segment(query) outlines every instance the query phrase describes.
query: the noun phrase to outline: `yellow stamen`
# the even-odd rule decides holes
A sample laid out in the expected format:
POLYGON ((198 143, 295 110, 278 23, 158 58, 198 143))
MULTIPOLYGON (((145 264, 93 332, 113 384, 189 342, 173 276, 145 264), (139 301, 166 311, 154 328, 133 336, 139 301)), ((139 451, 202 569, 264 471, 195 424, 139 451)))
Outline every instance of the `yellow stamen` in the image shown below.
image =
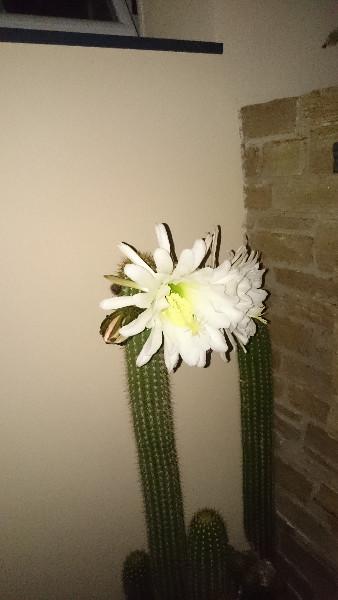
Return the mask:
POLYGON ((163 315, 171 321, 174 325, 190 330, 194 336, 199 332, 200 326, 194 314, 192 304, 188 299, 184 297, 184 286, 179 284, 169 284, 171 291, 169 295, 166 298, 169 304, 169 307, 163 311, 163 315))

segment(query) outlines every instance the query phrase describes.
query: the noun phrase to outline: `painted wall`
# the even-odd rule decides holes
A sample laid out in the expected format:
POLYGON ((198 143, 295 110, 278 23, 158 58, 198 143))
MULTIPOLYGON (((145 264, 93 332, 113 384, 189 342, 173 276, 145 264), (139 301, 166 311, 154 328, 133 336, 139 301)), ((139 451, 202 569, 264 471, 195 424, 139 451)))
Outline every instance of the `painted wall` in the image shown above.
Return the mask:
MULTIPOLYGON (((1 442, 0 465, 1 479, 0 596, 7 600, 105 600, 122 598, 119 580, 121 563, 127 552, 146 544, 135 452, 127 403, 122 350, 104 345, 97 332, 103 315, 97 304, 108 295, 108 286, 101 274, 112 271, 120 257, 115 245, 122 239, 141 249, 154 248, 153 222, 164 221, 171 225, 178 251, 219 222, 223 229, 223 249, 240 245, 243 216, 238 129, 233 105, 227 94, 222 57, 119 50, 0 44, 1 217, 0 248, 2 285, 1 304, 1 442)), ((225 366, 216 356, 209 369, 199 370, 183 366, 173 378, 178 441, 188 518, 196 508, 209 504, 223 510, 233 543, 243 543, 241 493, 239 404, 236 360, 225 366)))
POLYGON ((160 0, 140 0, 143 5, 145 35, 152 36, 210 40, 224 42, 223 68, 227 86, 227 97, 233 99, 239 108, 246 105, 278 98, 302 94, 318 88, 336 85, 338 80, 337 74, 338 46, 322 49, 321 47, 327 36, 338 24, 338 3, 334 0, 244 0, 188 0, 184 2, 160 0))
POLYGON ((240 106, 306 93, 314 89, 337 84, 338 78, 337 71, 338 47, 322 49, 322 45, 329 34, 338 24, 338 5, 336 0, 264 0, 215 0, 214 20, 215 26, 215 37, 224 43, 224 66, 229 92, 240 106))
POLYGON ((216 41, 215 37, 214 4, 215 0, 209 0, 206 2, 202 0, 171 0, 169 2, 165 0, 139 0, 139 5, 141 16, 142 27, 144 36, 211 41, 216 41))

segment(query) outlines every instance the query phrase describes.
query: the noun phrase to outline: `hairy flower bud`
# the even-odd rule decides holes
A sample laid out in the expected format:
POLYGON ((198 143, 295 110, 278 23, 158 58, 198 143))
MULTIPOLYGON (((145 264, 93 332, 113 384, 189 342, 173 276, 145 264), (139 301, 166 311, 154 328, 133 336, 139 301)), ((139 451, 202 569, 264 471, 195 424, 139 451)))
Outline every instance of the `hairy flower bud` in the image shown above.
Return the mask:
POLYGON ((126 315, 121 311, 115 311, 104 319, 100 327, 100 332, 106 344, 120 344, 124 342, 126 338, 120 334, 120 329, 123 325, 125 321, 126 315))

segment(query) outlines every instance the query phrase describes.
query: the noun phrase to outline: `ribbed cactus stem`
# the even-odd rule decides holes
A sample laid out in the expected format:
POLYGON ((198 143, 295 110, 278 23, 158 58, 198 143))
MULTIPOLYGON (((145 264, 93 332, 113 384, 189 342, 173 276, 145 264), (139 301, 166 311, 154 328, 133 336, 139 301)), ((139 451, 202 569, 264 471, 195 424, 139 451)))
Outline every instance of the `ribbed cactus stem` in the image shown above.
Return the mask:
POLYGON ((242 434, 243 462, 243 481, 244 523, 247 537, 261 557, 269 557, 273 549, 274 539, 274 516, 272 459, 273 395, 271 356, 271 347, 268 326, 258 322, 256 334, 251 339, 246 348, 246 353, 239 347, 238 356, 240 376, 242 434))
POLYGON ((148 337, 149 331, 144 331, 128 340, 125 346, 130 402, 138 455, 145 509, 148 540, 155 595, 162 600, 184 600, 185 594, 187 557, 183 505, 174 433, 174 427, 168 373, 164 363, 163 352, 158 352, 145 366, 136 367, 136 359, 148 337))
POLYGON ((122 579, 126 600, 153 600, 152 582, 150 560, 149 556, 144 550, 137 550, 130 553, 124 561, 122 579))
POLYGON ((190 569, 191 590, 190 591, 192 600, 218 600, 223 597, 227 590, 229 585, 227 571, 227 547, 228 539, 226 527, 223 519, 219 513, 212 509, 207 508, 197 512, 193 517, 189 528, 188 537, 188 546, 190 569))

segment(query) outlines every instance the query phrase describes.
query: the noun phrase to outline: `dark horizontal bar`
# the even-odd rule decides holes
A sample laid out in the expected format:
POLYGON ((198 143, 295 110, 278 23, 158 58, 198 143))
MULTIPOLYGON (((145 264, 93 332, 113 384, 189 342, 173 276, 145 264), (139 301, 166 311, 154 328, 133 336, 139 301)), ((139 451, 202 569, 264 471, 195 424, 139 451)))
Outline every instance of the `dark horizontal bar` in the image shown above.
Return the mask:
POLYGON ((45 30, 40 30, 21 28, 12 28, 0 27, 0 42, 43 44, 93 47, 129 49, 160 51, 214 54, 223 54, 223 44, 211 42, 180 40, 156 38, 111 35, 92 33, 68 32, 45 30))

